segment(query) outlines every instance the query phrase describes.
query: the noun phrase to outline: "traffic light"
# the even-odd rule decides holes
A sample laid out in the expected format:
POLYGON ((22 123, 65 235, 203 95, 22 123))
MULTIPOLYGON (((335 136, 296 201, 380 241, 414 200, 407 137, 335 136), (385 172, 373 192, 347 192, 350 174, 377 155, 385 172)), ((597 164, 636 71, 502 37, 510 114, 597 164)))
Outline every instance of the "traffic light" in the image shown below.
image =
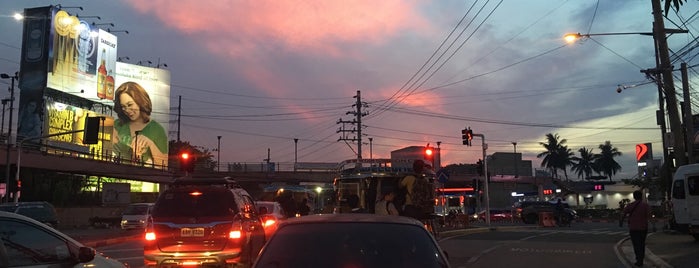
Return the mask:
POLYGON ((99 134, 99 130, 101 117, 86 117, 84 126, 83 135, 83 144, 98 144, 99 134))
POLYGON ((477 175, 482 176, 484 175, 484 169, 483 161, 480 159, 479 159, 476 164, 477 175))
POLYGON ((470 146, 472 145, 473 133, 471 129, 469 128, 467 132, 467 138, 469 147, 470 146))
POLYGON ((185 172, 192 173, 194 170, 194 163, 196 160, 196 158, 188 152, 184 151, 186 152, 181 152, 179 158, 180 170, 185 172))
POLYGON ((471 142, 473 137, 473 133, 471 129, 469 128, 464 128, 466 129, 462 129, 461 134, 462 132, 462 141, 463 145, 466 145, 471 146, 471 142))
POLYGON ((429 146, 426 146, 424 150, 424 160, 429 161, 430 165, 434 165, 434 156, 435 152, 433 148, 429 146))
POLYGON ((462 141, 463 145, 469 145, 468 134, 468 129, 463 129, 461 130, 462 136, 462 141))

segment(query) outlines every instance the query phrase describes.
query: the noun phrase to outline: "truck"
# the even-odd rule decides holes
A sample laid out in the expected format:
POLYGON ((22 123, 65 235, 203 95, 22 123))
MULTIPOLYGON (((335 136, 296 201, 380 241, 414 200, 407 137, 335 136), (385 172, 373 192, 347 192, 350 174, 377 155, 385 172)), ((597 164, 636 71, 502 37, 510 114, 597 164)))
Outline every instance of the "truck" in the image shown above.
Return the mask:
POLYGON ((687 232, 693 236, 699 242, 699 164, 690 164, 679 167, 673 177, 671 192, 671 201, 673 216, 672 223, 677 231, 687 232))

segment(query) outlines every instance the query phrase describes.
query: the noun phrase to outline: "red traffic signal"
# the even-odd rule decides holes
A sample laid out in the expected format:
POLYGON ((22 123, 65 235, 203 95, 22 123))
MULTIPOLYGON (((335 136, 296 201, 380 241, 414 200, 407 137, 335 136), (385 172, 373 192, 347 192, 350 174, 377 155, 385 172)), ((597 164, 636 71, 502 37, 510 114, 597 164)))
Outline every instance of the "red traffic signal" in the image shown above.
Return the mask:
POLYGON ((196 159, 191 155, 187 152, 181 152, 180 155, 179 159, 180 169, 182 171, 188 172, 190 173, 194 171, 194 163, 196 159))

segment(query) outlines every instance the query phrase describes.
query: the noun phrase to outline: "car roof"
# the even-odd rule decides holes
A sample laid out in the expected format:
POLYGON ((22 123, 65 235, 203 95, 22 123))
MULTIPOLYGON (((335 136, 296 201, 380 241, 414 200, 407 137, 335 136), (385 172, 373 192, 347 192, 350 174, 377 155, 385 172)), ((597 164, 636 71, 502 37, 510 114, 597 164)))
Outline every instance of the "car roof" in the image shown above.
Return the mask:
MULTIPOLYGON (((25 221, 36 225, 46 226, 45 224, 38 221, 27 216, 15 213, 3 211, 0 211, 0 218, 7 218, 25 221)), ((58 234, 62 237, 62 238, 70 241, 75 244, 80 246, 84 246, 84 245, 76 240, 65 234, 59 231, 54 232, 58 234)))
POLYGON ((365 213, 343 213, 339 214, 321 214, 309 215, 301 217, 295 217, 282 222, 282 225, 318 223, 384 223, 405 224, 416 225, 422 227, 422 223, 412 218, 400 216, 388 215, 381 215, 365 213))

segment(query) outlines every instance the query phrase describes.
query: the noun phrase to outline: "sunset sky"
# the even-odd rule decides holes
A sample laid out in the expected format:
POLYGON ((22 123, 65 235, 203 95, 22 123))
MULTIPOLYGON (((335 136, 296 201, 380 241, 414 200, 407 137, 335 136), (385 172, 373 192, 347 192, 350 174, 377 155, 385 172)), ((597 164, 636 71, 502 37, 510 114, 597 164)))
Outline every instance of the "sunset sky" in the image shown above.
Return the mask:
MULTIPOLYGON (((617 159, 623 169, 616 179, 632 177, 635 173, 634 145, 652 141, 654 158, 662 158, 661 133, 654 114, 658 107, 658 88, 639 71, 655 67, 652 37, 641 35, 597 36, 568 45, 562 38, 565 33, 651 32, 653 19, 650 0, 566 0, 490 1, 366 0, 344 1, 306 0, 262 0, 248 1, 226 0, 124 0, 62 1, 0 0, 0 73, 12 73, 19 70, 22 24, 11 17, 26 8, 60 4, 65 7, 81 6, 84 10, 66 9, 72 14, 102 17, 89 22, 116 24, 112 28, 119 39, 119 57, 129 57, 129 64, 140 61, 166 64, 171 73, 171 106, 170 140, 175 140, 178 97, 182 97, 181 139, 211 150, 217 148, 217 136, 221 136, 221 162, 262 162, 269 147, 271 162, 294 163, 294 138, 298 138, 298 162, 335 162, 355 158, 356 143, 340 141, 338 120, 351 121, 357 90, 365 103, 363 158, 389 158, 392 150, 441 142, 442 164, 473 163, 482 158, 479 138, 470 148, 461 144, 461 129, 469 127, 486 138, 489 154, 515 150, 540 169, 540 159, 535 158, 547 133, 557 133, 575 153, 582 146, 599 153, 598 146, 608 140, 625 155, 617 159), (617 94, 618 85, 631 87, 617 94), (369 136, 373 139, 370 156, 369 136)), ((688 28, 689 34, 676 34, 668 38, 671 51, 679 51, 697 36, 699 1, 688 1, 679 13, 669 12, 666 28, 688 28)), ((695 50, 681 57, 691 66, 697 63, 695 50)), ((697 72, 689 70, 692 88, 697 72)), ((691 97, 695 114, 697 110, 696 94, 691 97)), ((8 97, 8 91, 1 90, 0 97, 8 97)), ((8 86, 8 80, 1 80, 0 86, 8 86)))

